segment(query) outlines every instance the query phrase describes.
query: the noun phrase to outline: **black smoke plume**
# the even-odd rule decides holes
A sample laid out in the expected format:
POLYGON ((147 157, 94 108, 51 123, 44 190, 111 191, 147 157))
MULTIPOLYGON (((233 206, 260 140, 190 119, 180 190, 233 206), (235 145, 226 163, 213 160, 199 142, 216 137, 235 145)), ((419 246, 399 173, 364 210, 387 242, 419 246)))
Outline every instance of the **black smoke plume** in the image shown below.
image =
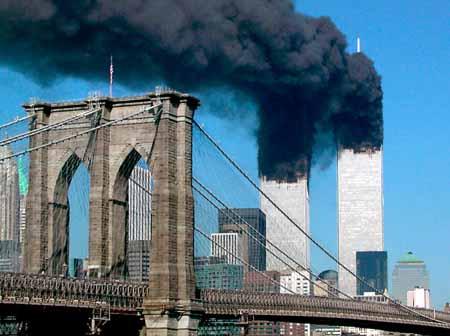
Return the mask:
POLYGON ((76 0, 1 0, 0 5, 0 62, 32 76, 43 84, 59 76, 69 75, 92 79, 104 78, 109 56, 114 55, 116 67, 122 69, 119 80, 126 85, 141 85, 151 80, 163 80, 173 87, 185 90, 197 90, 214 87, 230 87, 243 93, 252 99, 258 107, 260 123, 258 133, 260 174, 273 179, 291 180, 308 173, 316 140, 321 132, 333 134, 335 142, 345 147, 360 149, 380 147, 383 140, 381 83, 371 61, 362 53, 346 54, 346 39, 329 18, 312 18, 295 12, 291 0, 76 0))

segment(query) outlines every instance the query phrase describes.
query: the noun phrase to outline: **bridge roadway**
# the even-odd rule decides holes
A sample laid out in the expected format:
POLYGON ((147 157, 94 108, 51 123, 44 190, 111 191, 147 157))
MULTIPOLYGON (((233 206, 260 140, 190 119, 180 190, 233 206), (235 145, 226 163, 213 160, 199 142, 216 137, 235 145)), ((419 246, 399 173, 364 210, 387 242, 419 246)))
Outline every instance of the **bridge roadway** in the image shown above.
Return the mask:
MULTIPOLYGON (((242 291, 230 291, 209 289, 199 291, 199 299, 203 304, 206 318, 221 318, 230 319, 296 322, 305 322, 317 324, 354 326, 393 331, 418 333, 428 335, 450 335, 450 314, 439 311, 420 309, 415 309, 422 314, 446 323, 440 323, 412 314, 397 305, 357 301, 335 298, 272 293, 262 293, 242 291)), ((147 284, 106 280, 84 280, 40 275, 9 273, 0 273, 0 307, 10 312, 25 306, 28 310, 43 308, 47 311, 76 310, 91 311, 95 308, 107 308, 113 316, 138 316, 149 288, 147 284)))
POLYGON ((435 322, 411 313, 398 305, 392 304, 357 301, 345 299, 287 294, 216 290, 209 289, 201 291, 201 297, 207 317, 225 318, 246 316, 250 320, 278 321, 287 322, 301 322, 317 324, 351 326, 385 330, 390 331, 417 333, 427 335, 450 335, 450 314, 434 310, 418 309, 414 310, 426 316, 446 323, 435 322))

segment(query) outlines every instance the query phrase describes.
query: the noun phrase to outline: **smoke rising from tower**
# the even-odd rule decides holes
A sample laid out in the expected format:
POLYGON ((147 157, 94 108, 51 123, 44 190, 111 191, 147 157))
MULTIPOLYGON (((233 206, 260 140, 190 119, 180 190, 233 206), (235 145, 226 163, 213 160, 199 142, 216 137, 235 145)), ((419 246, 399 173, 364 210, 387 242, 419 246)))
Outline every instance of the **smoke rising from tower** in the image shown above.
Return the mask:
POLYGON ((111 53, 117 69, 125 69, 117 77, 121 84, 139 86, 151 80, 163 80, 174 87, 189 91, 215 87, 230 87, 243 93, 253 100, 258 109, 260 124, 258 132, 260 174, 274 179, 293 180, 308 173, 310 163, 317 145, 316 139, 322 134, 332 134, 336 142, 350 148, 380 147, 383 139, 381 81, 370 60, 362 53, 351 54, 345 53, 346 39, 329 18, 312 18, 295 12, 291 0, 130 0, 126 1, 98 0, 80 0, 75 2, 59 0, 3 0, 0 4, 0 62, 32 76, 43 84, 59 76, 71 75, 91 79, 104 79, 111 53))

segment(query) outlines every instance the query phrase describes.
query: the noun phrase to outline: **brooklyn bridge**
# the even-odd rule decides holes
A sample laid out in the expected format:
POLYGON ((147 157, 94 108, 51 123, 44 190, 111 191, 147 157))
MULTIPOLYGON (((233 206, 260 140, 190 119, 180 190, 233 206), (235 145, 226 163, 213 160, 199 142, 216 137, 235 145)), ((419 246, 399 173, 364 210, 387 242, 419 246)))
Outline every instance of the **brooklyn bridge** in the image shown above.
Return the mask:
POLYGON ((195 97, 165 88, 140 96, 117 98, 94 96, 82 101, 53 103, 35 101, 25 105, 29 127, 26 132, 6 138, 0 144, 4 146, 25 139, 30 143, 23 151, 12 152, 0 158, 0 163, 25 155, 29 155, 29 173, 23 260, 23 268, 17 273, 0 273, 0 325, 2 334, 61 335, 97 334, 102 335, 157 335, 186 336, 197 335, 202 327, 216 321, 233 323, 244 336, 254 321, 348 326, 433 335, 450 335, 450 314, 440 311, 408 307, 380 292, 383 302, 371 302, 349 295, 337 288, 319 281, 311 268, 298 262, 288 250, 250 230, 243 219, 223 200, 207 186, 207 182, 193 174, 193 131, 200 133, 205 142, 215 149, 238 175, 298 229, 297 234, 303 235, 353 277, 355 282, 364 282, 348 266, 343 264, 326 248, 301 229, 284 210, 284 205, 268 197, 249 176, 194 119, 194 113, 200 103, 195 97), (211 238, 210 232, 199 224, 196 205, 199 200, 230 217, 234 224, 267 252, 276 256, 289 270, 307 272, 309 283, 328 295, 300 295, 287 288, 283 292, 271 293, 242 288, 230 289, 209 289, 196 287, 196 274, 194 270, 194 247, 199 239, 220 250, 223 257, 237 260, 249 271, 266 278, 280 288, 286 287, 219 241, 211 238), (141 159, 145 161, 152 175, 151 202, 151 238, 148 282, 130 280, 128 276, 128 185, 133 169, 141 159), (86 165, 90 175, 88 261, 85 277, 79 279, 68 276, 70 206, 68 200, 68 190, 79 165, 86 165))

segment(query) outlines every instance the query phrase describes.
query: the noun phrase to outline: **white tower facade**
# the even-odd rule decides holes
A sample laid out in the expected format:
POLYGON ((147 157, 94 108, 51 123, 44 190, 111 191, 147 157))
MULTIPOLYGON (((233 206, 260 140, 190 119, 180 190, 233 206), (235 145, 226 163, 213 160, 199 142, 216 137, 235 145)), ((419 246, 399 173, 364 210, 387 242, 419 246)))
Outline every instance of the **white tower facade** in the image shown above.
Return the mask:
MULTIPOLYGON (((266 214, 266 239, 284 251, 301 265, 305 267, 309 267, 310 261, 309 240, 278 210, 261 194, 260 206, 261 210, 266 214)), ((300 178, 295 182, 283 182, 270 180, 264 177, 261 180, 261 189, 266 194, 306 232, 309 233, 309 197, 308 182, 307 178, 300 178)), ((267 269, 281 272, 286 269, 286 265, 271 254, 267 253, 267 261, 266 265, 267 269)), ((286 258, 282 256, 280 257, 285 260, 286 258)))
POLYGON ((231 232, 229 233, 213 233, 211 236, 212 243, 211 246, 211 255, 215 257, 221 257, 225 256, 228 264, 242 265, 243 255, 243 239, 242 234, 235 232, 231 232))
MULTIPOLYGON (((339 261, 356 274, 356 251, 384 251, 383 196, 383 155, 382 150, 370 150, 359 152, 348 149, 340 149, 338 153, 337 193, 338 209, 338 237, 339 261)), ((355 278, 342 268, 339 268, 339 289, 349 295, 355 296, 357 291, 357 283, 355 278)))

